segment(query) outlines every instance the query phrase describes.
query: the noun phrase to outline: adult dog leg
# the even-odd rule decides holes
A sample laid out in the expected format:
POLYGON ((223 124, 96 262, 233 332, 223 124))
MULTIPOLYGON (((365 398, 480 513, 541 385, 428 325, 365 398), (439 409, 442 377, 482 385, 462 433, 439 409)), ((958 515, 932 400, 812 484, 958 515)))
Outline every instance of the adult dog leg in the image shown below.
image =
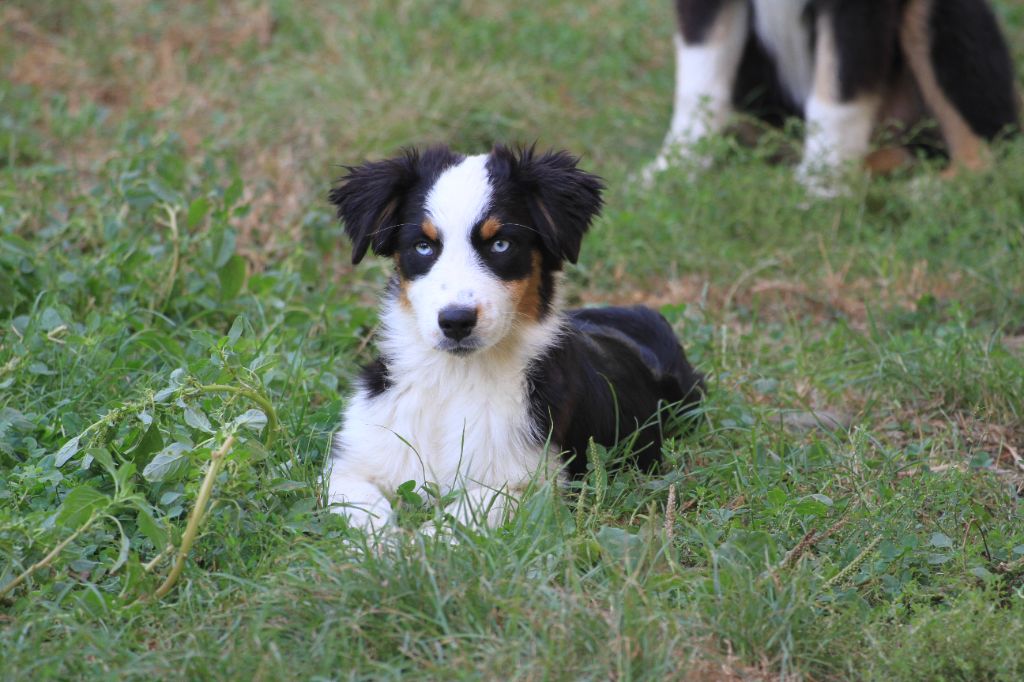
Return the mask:
POLYGON ((931 0, 910 0, 905 12, 900 35, 901 45, 927 107, 937 120, 948 147, 952 163, 944 175, 954 175, 959 168, 974 170, 984 168, 988 162, 986 140, 1018 125, 1018 109, 1009 54, 994 17, 985 3, 949 1, 937 5, 931 0))
POLYGON ((804 154, 796 175, 812 194, 826 196, 839 192, 842 170, 852 162, 860 161, 866 155, 882 102, 882 93, 891 68, 895 40, 885 41, 886 31, 891 26, 890 38, 894 33, 897 16, 874 3, 828 3, 822 5, 817 16, 813 87, 805 107, 806 131, 804 154))
POLYGON ((676 156, 689 157, 696 142, 723 129, 732 110, 731 100, 734 82, 749 30, 749 8, 745 0, 677 0, 679 31, 675 36, 676 60, 676 85, 672 120, 660 154, 647 170, 648 177, 667 168, 676 156))

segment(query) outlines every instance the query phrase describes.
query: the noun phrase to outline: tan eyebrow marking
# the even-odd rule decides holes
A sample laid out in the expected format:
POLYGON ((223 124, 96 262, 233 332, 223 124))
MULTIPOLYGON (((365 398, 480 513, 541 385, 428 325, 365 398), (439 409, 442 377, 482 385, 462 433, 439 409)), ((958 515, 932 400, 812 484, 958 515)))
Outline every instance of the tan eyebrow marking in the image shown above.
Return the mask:
POLYGON ((495 217, 489 217, 482 225, 480 229, 480 234, 483 239, 488 240, 494 237, 503 224, 495 217))
POLYGON ((425 219, 421 226, 423 233, 430 239, 434 241, 438 241, 438 232, 436 227, 430 219, 425 219))

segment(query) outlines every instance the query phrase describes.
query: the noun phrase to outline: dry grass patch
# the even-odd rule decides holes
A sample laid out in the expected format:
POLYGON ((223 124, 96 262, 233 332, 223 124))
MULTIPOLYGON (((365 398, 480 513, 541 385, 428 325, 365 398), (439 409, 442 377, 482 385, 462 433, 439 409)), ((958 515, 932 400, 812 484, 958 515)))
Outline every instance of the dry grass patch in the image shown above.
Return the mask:
POLYGON ((684 303, 695 304, 723 316, 723 322, 742 330, 748 326, 736 317, 755 310, 760 321, 782 322, 796 318, 825 323, 841 318, 858 331, 867 330, 870 313, 896 309, 914 313, 922 301, 944 301, 959 298, 968 279, 963 272, 931 272, 926 261, 918 261, 906 272, 895 277, 850 277, 848 264, 839 271, 827 270, 823 273, 802 278, 758 276, 745 272, 729 284, 714 281, 705 274, 690 274, 664 281, 638 280, 627 275, 621 264, 613 272, 614 287, 578 292, 579 298, 585 304, 645 305, 655 307, 684 303))

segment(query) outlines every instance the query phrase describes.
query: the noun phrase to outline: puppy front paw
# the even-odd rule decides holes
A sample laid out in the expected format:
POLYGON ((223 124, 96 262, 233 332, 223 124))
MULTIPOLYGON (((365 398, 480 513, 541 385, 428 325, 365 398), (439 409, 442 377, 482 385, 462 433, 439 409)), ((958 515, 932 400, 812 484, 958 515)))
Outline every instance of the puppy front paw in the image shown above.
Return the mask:
POLYGON ((352 503, 343 502, 339 504, 333 504, 330 508, 331 513, 338 514, 346 517, 349 527, 361 530, 368 533, 378 532, 390 524, 392 513, 391 505, 384 499, 382 503, 378 503, 369 508, 352 503))
POLYGON ((379 531, 390 523, 393 507, 376 486, 364 479, 350 475, 344 476, 332 471, 328 489, 328 508, 333 513, 345 516, 348 520, 349 526, 370 532, 379 531))

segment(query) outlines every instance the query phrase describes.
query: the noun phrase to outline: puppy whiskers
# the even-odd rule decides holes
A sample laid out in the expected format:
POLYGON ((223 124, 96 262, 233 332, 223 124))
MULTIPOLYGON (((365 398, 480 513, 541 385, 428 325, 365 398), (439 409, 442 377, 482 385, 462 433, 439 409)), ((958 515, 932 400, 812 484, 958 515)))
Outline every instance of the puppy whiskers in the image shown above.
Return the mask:
POLYGON ((527 230, 539 235, 540 231, 535 228, 534 227, 517 223, 507 222, 502 223, 506 225, 519 227, 527 230))
POLYGON ((398 228, 408 226, 412 227, 416 227, 418 225, 414 223, 400 223, 387 226, 380 226, 373 232, 371 236, 378 236, 387 231, 398 228))

